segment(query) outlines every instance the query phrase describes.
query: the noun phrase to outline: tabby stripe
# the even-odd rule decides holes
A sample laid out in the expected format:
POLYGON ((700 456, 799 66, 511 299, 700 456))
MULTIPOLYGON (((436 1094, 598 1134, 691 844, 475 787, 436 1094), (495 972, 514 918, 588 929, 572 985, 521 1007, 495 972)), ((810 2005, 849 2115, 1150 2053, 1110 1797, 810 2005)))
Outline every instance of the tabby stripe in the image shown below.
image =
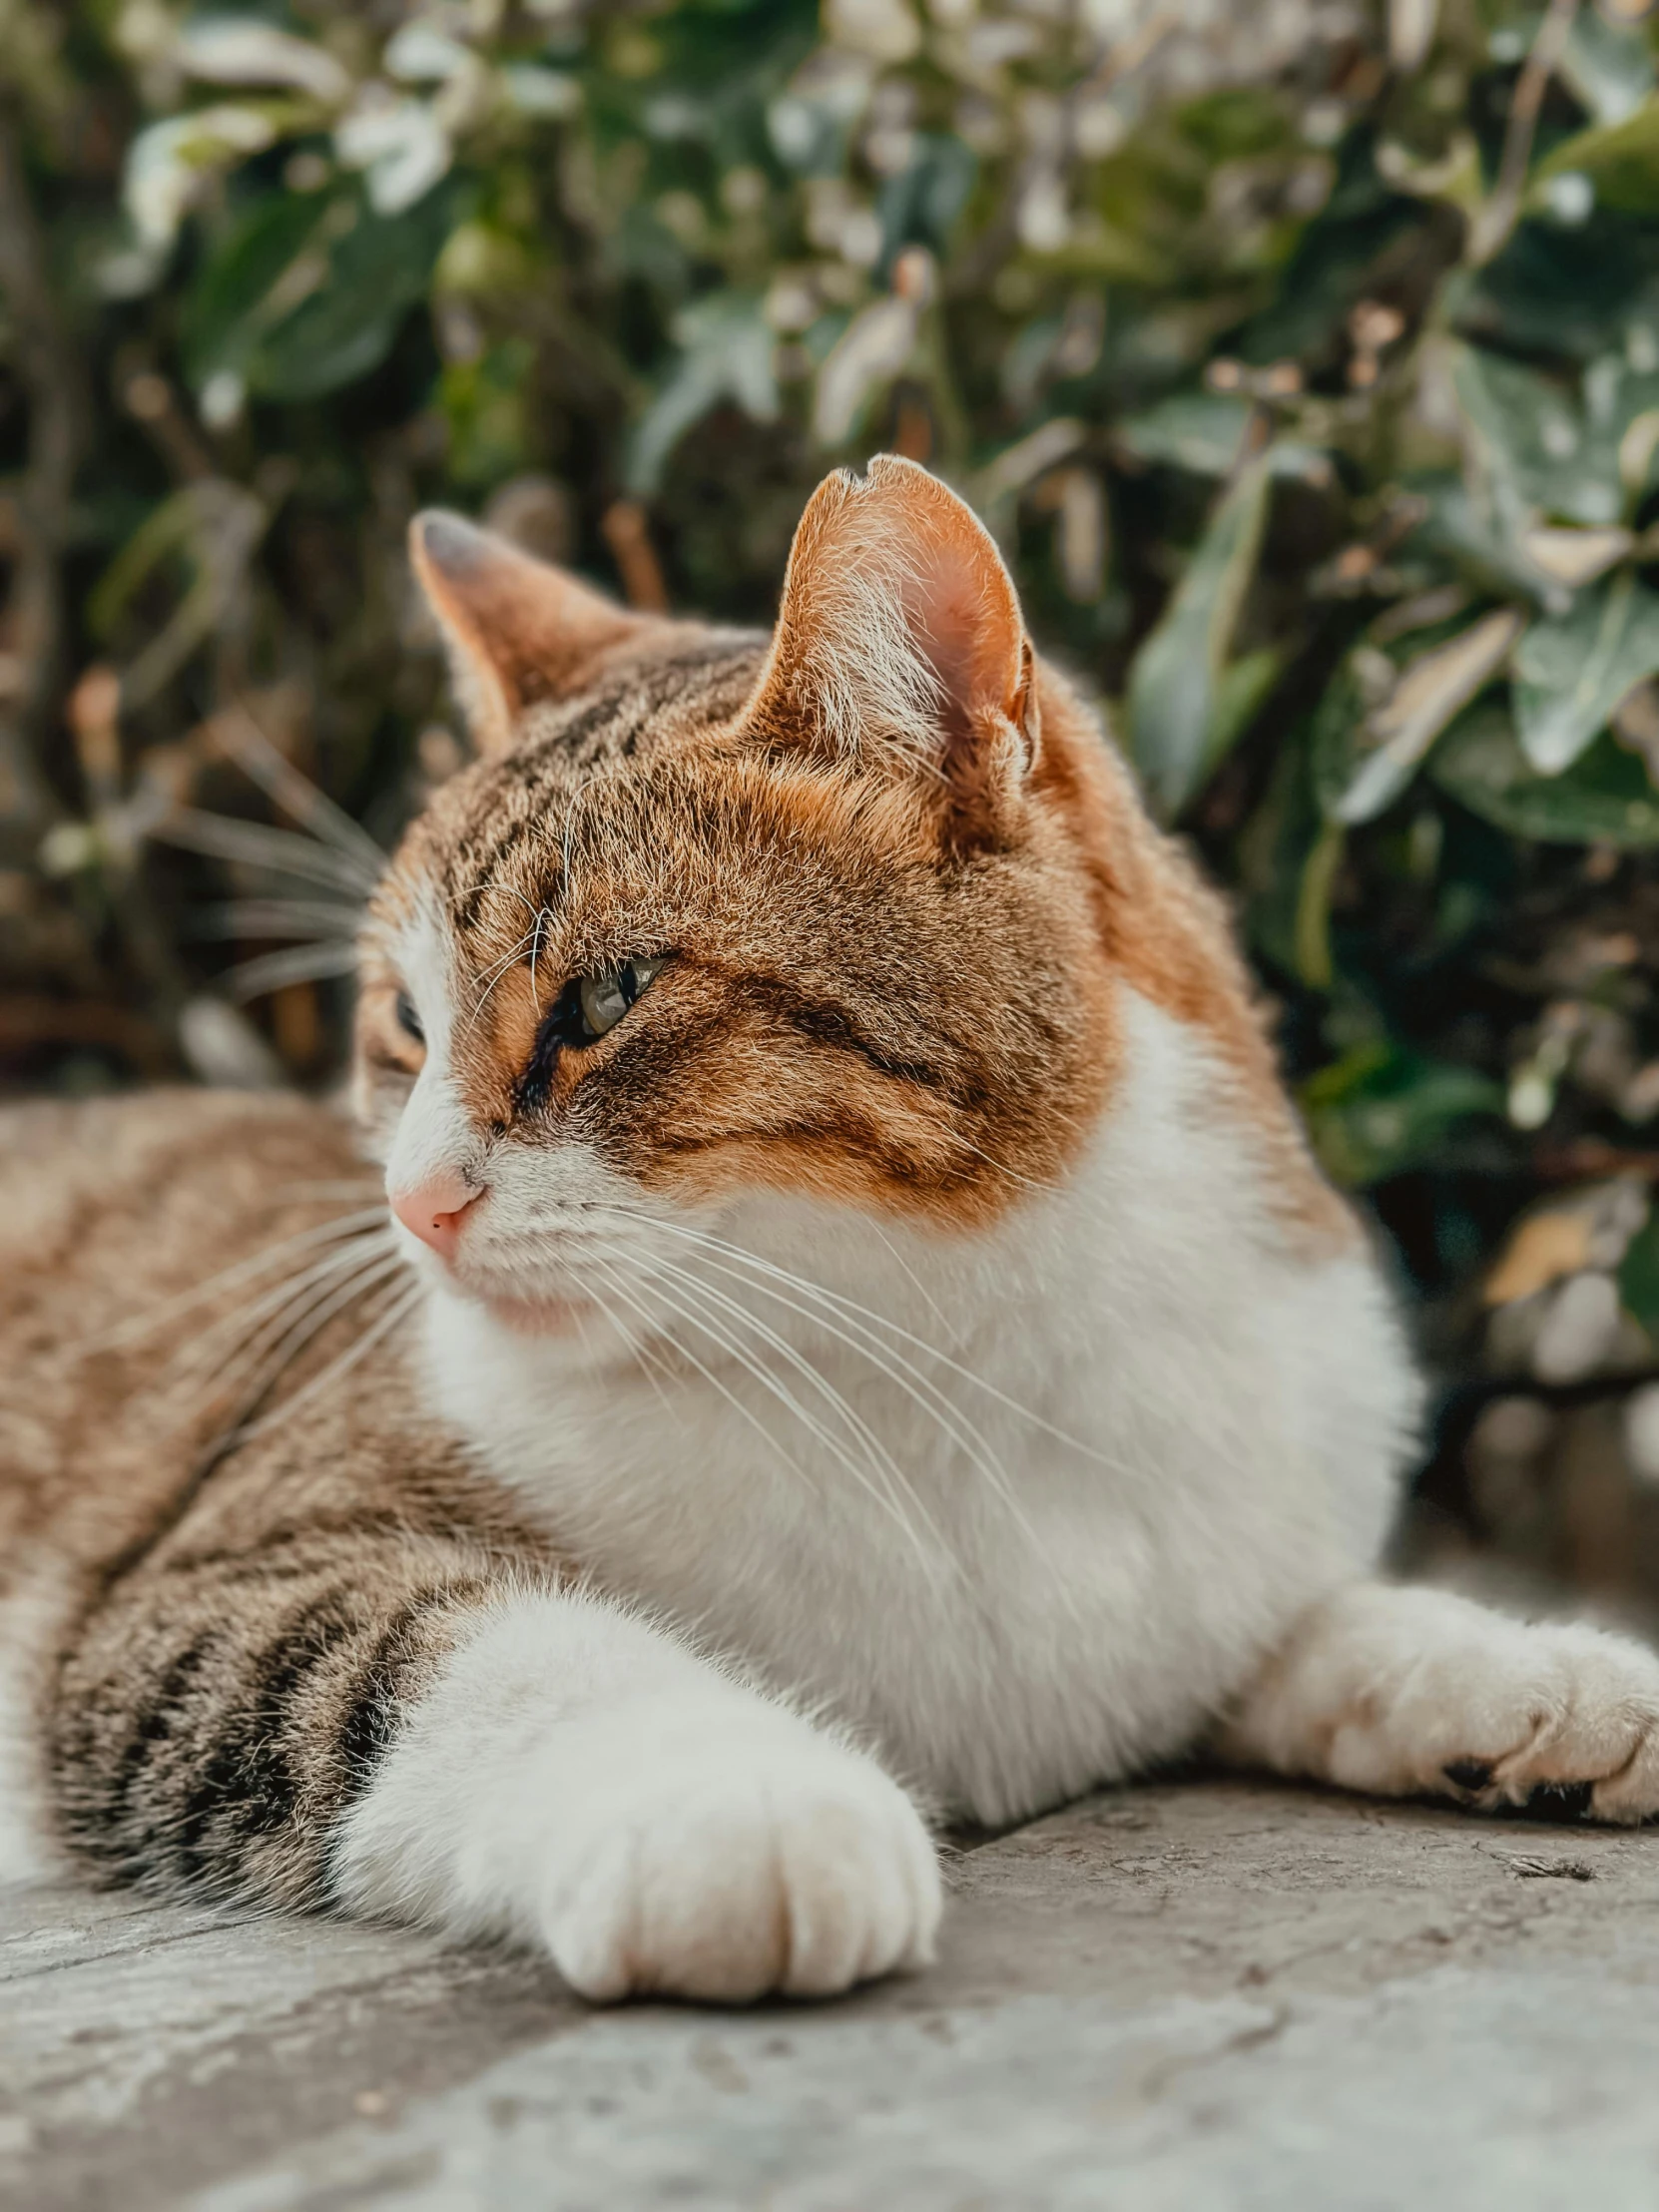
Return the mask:
POLYGON ((349 1698, 336 1729, 336 1746, 343 1776, 343 1803, 348 1803, 366 1788, 396 1731, 401 1683, 414 1653, 414 1630, 420 1619, 437 1605, 451 1601, 459 1593, 428 1591, 410 1600, 390 1620, 358 1663, 349 1698))
POLYGON ((879 1127, 850 1115, 838 1118, 802 1119, 784 1128, 763 1130, 735 1129, 697 1137, 665 1137, 657 1140, 656 1150, 680 1158, 721 1152, 732 1147, 786 1149, 800 1155, 818 1144, 834 1154, 855 1153, 862 1162, 876 1166, 889 1181, 920 1191, 935 1191, 947 1185, 958 1184, 972 1171, 972 1164, 952 1163, 942 1168, 900 1152, 884 1141, 879 1127))
POLYGON ((303 1607, 259 1657, 235 1704, 222 1714, 218 1738, 184 1794, 177 1839, 181 1862, 198 1863, 201 1848, 218 1822, 232 1838, 246 1841, 283 1829, 292 1818, 302 1784, 289 1759, 282 1723, 292 1718, 289 1703, 311 1675, 326 1664, 339 1645, 362 1633, 367 1623, 342 1608, 337 1589, 303 1607))
POLYGON ((894 1054, 876 1040, 843 1005, 811 999, 778 977, 751 975, 734 980, 738 991, 815 1043, 856 1053, 878 1072, 891 1080, 916 1084, 960 1103, 958 1084, 946 1071, 923 1059, 894 1054))
POLYGON ((176 1737, 184 1697, 219 1638, 216 1630, 204 1629, 174 1657, 156 1683, 152 1696, 138 1705, 130 1717, 130 1728, 112 1780, 107 1816, 112 1825, 125 1819, 131 1810, 134 1790, 152 1761, 158 1747, 176 1737))
POLYGON ((276 1522, 255 1546, 244 1543, 207 1549, 175 1552, 159 1571, 188 1578, 214 1571, 230 1582, 263 1581, 273 1570, 273 1554, 312 1545, 324 1556, 296 1564, 285 1571, 314 1573, 336 1564, 340 1540, 402 1539, 412 1531, 409 1512, 365 1509, 329 1514, 320 1512, 299 1522, 276 1522))

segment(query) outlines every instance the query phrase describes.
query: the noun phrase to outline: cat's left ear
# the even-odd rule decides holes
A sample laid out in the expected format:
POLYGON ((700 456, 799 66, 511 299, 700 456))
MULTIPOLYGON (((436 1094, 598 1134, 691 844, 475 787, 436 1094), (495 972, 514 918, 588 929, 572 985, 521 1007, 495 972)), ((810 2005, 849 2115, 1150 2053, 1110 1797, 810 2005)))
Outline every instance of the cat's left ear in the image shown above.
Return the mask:
POLYGON ((939 793, 959 830, 990 825, 1036 764, 1039 736, 1032 653, 1012 583, 992 538, 967 506, 927 471, 906 459, 875 457, 862 479, 843 471, 824 481, 808 506, 794 540, 772 656, 744 720, 744 734, 772 747, 807 746, 839 758, 923 778, 939 793))
POLYGON ((575 688, 603 654, 640 636, 655 620, 620 608, 562 570, 533 558, 506 540, 445 510, 430 510, 415 517, 409 533, 410 561, 445 638, 455 689, 477 750, 487 756, 509 747, 525 708, 575 688))

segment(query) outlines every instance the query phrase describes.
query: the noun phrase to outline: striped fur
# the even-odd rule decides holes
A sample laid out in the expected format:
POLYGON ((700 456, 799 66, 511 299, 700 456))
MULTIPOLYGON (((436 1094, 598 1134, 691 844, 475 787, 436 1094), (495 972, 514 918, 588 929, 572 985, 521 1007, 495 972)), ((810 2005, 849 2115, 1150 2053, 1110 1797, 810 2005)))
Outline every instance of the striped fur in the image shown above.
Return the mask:
MULTIPOLYGON (((51 1588, 55 1603, 32 1623, 32 1673, 46 1723, 35 1753, 55 1809, 53 1837, 109 1876, 164 1890, 192 1884, 242 1898, 320 1902, 327 1837, 470 1602, 503 1571, 555 1582, 560 1562, 471 1471, 456 1441, 420 1412, 396 1344, 388 1338, 333 1388, 306 1402, 304 1389, 361 1337, 375 1306, 372 1291, 337 1316, 256 1395, 179 1358, 209 1329, 272 1298, 282 1263, 233 1277, 291 1237, 310 1238, 348 1210, 339 1197, 285 1196, 308 1185, 354 1184, 371 1198, 349 1130, 324 1110, 285 1100, 164 1092, 142 1101, 14 1110, 0 1117, 0 1358, 9 1379, 0 1420, 0 1610, 27 1588, 51 1588), (256 1432, 227 1448, 232 1425, 256 1432)), ((315 1242, 291 1254, 290 1273, 331 1248, 315 1242)))

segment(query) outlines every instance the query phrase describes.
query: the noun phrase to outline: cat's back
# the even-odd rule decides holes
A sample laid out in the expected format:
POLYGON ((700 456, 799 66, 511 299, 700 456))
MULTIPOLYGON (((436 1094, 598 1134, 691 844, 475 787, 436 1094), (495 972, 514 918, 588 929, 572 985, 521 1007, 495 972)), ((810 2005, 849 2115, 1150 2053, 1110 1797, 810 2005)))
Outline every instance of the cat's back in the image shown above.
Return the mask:
POLYGON ((373 1190, 344 1122, 326 1108, 290 1095, 177 1088, 85 1102, 36 1101, 0 1108, 0 1318, 35 1329, 54 1308, 74 1309, 82 1328, 108 1310, 132 1310, 159 1284, 207 1262, 207 1273, 233 1256, 231 1246, 298 1195, 295 1184, 357 1180, 373 1190))

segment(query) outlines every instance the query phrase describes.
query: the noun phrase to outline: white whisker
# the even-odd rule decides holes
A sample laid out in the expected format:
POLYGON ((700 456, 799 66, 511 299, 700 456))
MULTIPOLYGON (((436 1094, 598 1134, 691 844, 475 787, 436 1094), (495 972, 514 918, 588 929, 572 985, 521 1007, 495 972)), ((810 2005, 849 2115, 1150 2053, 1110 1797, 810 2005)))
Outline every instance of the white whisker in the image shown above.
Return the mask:
MULTIPOLYGON (((402 1264, 397 1256, 393 1255, 369 1260, 339 1283, 314 1285, 306 1297, 276 1316, 262 1333, 263 1343, 247 1348, 242 1358, 242 1373, 246 1374, 255 1363, 264 1360, 254 1391, 260 1395, 335 1315, 395 1276, 402 1264)), ((228 1370, 219 1380, 231 1380, 228 1370)))
POLYGON ((889 1348, 862 1342, 815 1310, 763 1283, 758 1285, 713 1259, 706 1264, 785 1306, 869 1362, 874 1369, 896 1384, 915 1405, 935 1421, 994 1492, 1033 1544, 1037 1539, 1017 1501, 1007 1473, 968 1426, 959 1409, 910 1361, 889 1348))
POLYGON ((852 1325, 885 1332, 923 1354, 1040 1431, 1111 1471, 1122 1471, 1121 1463, 1017 1401, 938 1347, 877 1312, 799 1275, 732 1242, 641 1210, 613 1207, 619 1215, 709 1249, 839 1314, 852 1325))
MULTIPOLYGON (((538 907, 514 885, 492 883, 489 887, 499 889, 518 899, 532 918, 529 947, 529 980, 533 1004, 539 1019, 541 1011, 537 983, 537 961, 544 931, 553 918, 550 911, 545 905, 538 907)), ((521 949, 524 941, 522 937, 518 942, 521 949)), ((517 950, 509 957, 517 958, 517 950)))
POLYGON ((332 1293, 342 1279, 347 1288, 375 1270, 387 1268, 398 1256, 390 1239, 381 1233, 354 1240, 342 1251, 314 1263, 297 1276, 284 1280, 250 1307, 237 1311, 179 1352, 168 1371, 182 1379, 216 1368, 209 1380, 226 1381, 238 1361, 258 1360, 264 1348, 261 1340, 270 1341, 299 1312, 308 1310, 332 1293))
MULTIPOLYGON (((290 1236, 222 1271, 90 1343, 84 1349, 90 1352, 118 1349, 151 1336, 160 1326, 213 1296, 224 1293, 264 1273, 291 1254, 358 1234, 369 1224, 384 1224, 384 1208, 359 1209, 290 1236)), ((334 1195, 341 1187, 318 1186, 318 1194, 334 1195)), ((342 1195, 360 1195, 350 1186, 345 1186, 342 1195)))
POLYGON ((191 920, 192 934, 200 938, 265 937, 300 936, 354 943, 360 926, 360 909, 340 902, 291 898, 233 899, 207 908, 191 920))
POLYGON ((365 889, 375 887, 386 865, 386 855, 360 826, 286 760, 262 729, 246 705, 238 701, 216 718, 217 726, 241 768, 294 821, 313 833, 320 845, 332 848, 354 866, 365 889))
MULTIPOLYGON (((584 1280, 581 1286, 584 1295, 592 1298, 640 1368, 667 1414, 683 1431, 685 1423, 659 1377, 674 1381, 673 1371, 644 1336, 633 1334, 619 1318, 607 1300, 592 1283, 584 1280)), ((582 1329, 584 1349, 587 1343, 586 1332, 582 1329)))
POLYGON ((227 978, 239 999, 248 1000, 296 982, 342 976, 355 972, 357 961, 354 945, 335 942, 302 945, 256 957, 231 969, 227 978))
MULTIPOLYGON (((805 1355, 741 1304, 706 1282, 659 1258, 645 1264, 649 1270, 664 1270, 686 1290, 712 1300, 778 1354, 820 1393, 867 1454, 887 1493, 879 1500, 892 1511, 914 1540, 896 1498, 901 1495, 911 1500, 940 1553, 956 1561, 949 1547, 903 1470, 866 1420, 805 1355)), ((829 1432, 815 1424, 814 1431, 870 1494, 877 1495, 869 1480, 829 1432)), ((804 1421, 811 1416, 796 1408, 804 1421)))
POLYGON ((488 979, 482 992, 471 1011, 469 1026, 475 1026, 481 1017, 485 1003, 501 979, 522 957, 530 937, 530 931, 526 930, 511 948, 486 971, 488 979))
MULTIPOLYGON (((670 1332, 660 1331, 679 1356, 687 1362, 763 1439, 780 1460, 812 1490, 817 1489, 811 1477, 753 1410, 694 1353, 670 1332)), ((660 1328, 658 1321, 624 1283, 620 1282, 597 1256, 590 1256, 591 1263, 604 1271, 613 1293, 636 1312, 648 1329, 660 1328)), ((692 1319, 670 1301, 665 1301, 683 1319, 692 1319)))
MULTIPOLYGON (((658 1293, 679 1316, 704 1332, 789 1411, 903 1532, 929 1573, 939 1557, 960 1567, 922 1508, 937 1549, 934 1557, 923 1545, 889 1486, 861 1467, 843 1442, 726 1328, 669 1289, 654 1263, 636 1259, 633 1264, 642 1268, 658 1293)), ((744 1327, 778 1351, 823 1396, 871 1455, 879 1474, 888 1475, 900 1491, 910 1491, 899 1468, 858 1414, 811 1363, 746 1310, 709 1287, 675 1269, 683 1292, 693 1292, 724 1305, 744 1327)))
POLYGON ((424 1294, 417 1283, 397 1296, 356 1342, 293 1396, 270 1414, 250 1424, 239 1426, 232 1440, 241 1443, 266 1433, 336 1382, 417 1309, 424 1294))
POLYGON ((379 873, 372 877, 337 852, 293 831, 182 806, 147 830, 149 838, 274 874, 289 876, 362 896, 373 889, 379 873))
POLYGON ((345 1197, 379 1196, 384 1190, 383 1175, 365 1175, 359 1178, 328 1181, 306 1181, 283 1184, 276 1187, 276 1194, 286 1198, 315 1200, 345 1197))
POLYGON ((537 979, 537 965, 543 929, 551 917, 544 908, 537 912, 529 955, 529 981, 534 1009, 539 1021, 541 1012, 537 979))

